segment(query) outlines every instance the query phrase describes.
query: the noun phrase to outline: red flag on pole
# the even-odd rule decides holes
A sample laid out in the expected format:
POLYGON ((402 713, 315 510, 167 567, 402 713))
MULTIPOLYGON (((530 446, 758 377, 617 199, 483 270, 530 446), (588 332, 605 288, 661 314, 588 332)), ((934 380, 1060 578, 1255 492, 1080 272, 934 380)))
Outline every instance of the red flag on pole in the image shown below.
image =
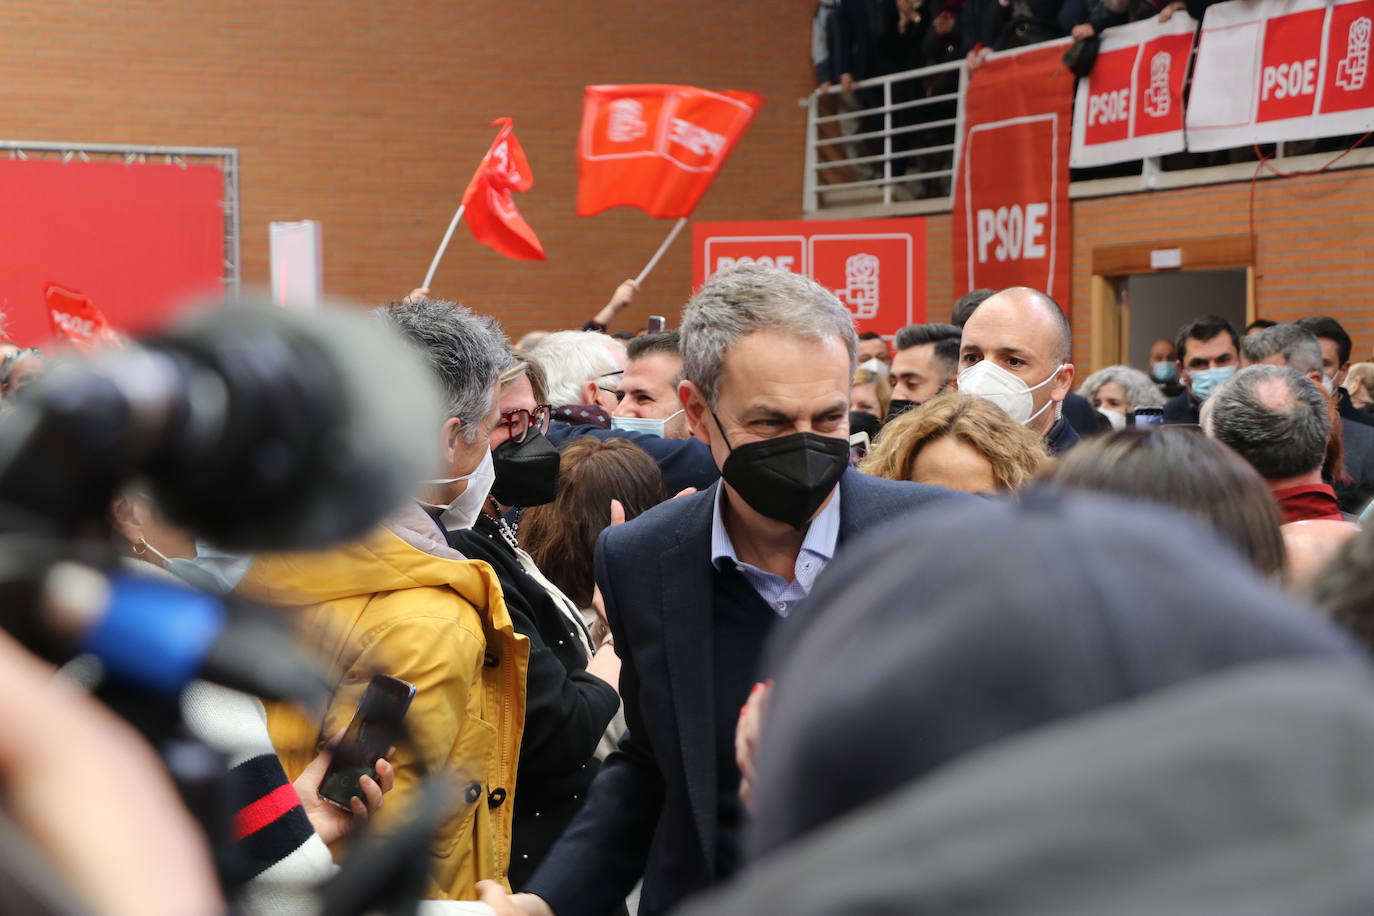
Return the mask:
POLYGON ((536 235, 519 213, 515 205, 512 191, 527 191, 533 184, 533 177, 523 150, 514 134, 511 119, 500 118, 492 122, 493 126, 500 126, 500 130, 465 191, 462 203, 466 210, 466 218, 474 238, 508 257, 525 260, 545 260, 546 256, 536 235))
POLYGON ((585 90, 583 119, 579 144, 579 184, 577 214, 586 217, 618 205, 637 207, 657 218, 683 218, 690 214, 761 105, 762 97, 746 92, 714 92, 686 86, 648 84, 588 86, 585 90))
POLYGON ((89 297, 65 289, 54 284, 47 284, 44 293, 54 336, 65 339, 79 350, 89 353, 103 346, 121 346, 119 338, 101 311, 89 297))

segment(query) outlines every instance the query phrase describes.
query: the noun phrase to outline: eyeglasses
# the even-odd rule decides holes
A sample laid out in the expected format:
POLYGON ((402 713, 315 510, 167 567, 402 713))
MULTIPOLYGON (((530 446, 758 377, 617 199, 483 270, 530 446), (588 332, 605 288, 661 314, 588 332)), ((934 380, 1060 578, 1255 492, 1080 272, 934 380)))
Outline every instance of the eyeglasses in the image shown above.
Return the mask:
POLYGON ((549 427, 552 415, 552 407, 546 404, 537 406, 533 413, 522 408, 501 413, 499 425, 504 426, 508 429, 511 441, 517 444, 523 443, 533 428, 542 434, 546 433, 549 427))

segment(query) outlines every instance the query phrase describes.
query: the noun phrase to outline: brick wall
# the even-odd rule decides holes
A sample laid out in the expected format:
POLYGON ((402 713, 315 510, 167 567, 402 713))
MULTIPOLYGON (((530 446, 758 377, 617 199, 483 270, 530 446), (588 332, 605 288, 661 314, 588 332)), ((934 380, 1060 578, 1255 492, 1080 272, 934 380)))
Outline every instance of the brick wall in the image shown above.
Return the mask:
MULTIPOLYGON (((1258 317, 1284 321, 1312 314, 1327 314, 1342 322, 1354 340, 1354 359, 1368 359, 1374 344, 1374 169, 1363 168, 1258 182, 1255 195, 1254 228, 1256 239, 1256 304, 1258 317)), ((1162 248, 1183 239, 1249 233, 1249 182, 1074 201, 1073 281, 1071 303, 1075 356, 1087 362, 1091 339, 1091 263, 1093 247, 1118 244, 1159 242, 1162 248)), ((928 229, 928 309, 933 321, 947 317, 948 306, 963 290, 953 290, 950 262, 950 216, 931 217, 928 229)))
MULTIPOLYGON (((493 137, 490 119, 511 115, 535 173, 537 186, 518 203, 546 247, 548 263, 507 261, 459 231, 435 282, 435 292, 497 315, 513 334, 580 321, 605 302, 619 281, 638 272, 672 225, 626 209, 580 220, 573 215, 576 169, 573 151, 585 83, 670 82, 758 91, 767 103, 695 214, 702 220, 797 218, 800 209, 803 120, 794 102, 809 89, 809 22, 814 0, 694 0, 690 3, 632 3, 625 0, 498 0, 375 2, 352 0, 101 0, 15 0, 0 7, 0 109, 5 137, 26 140, 237 147, 240 151, 243 277, 261 285, 268 280, 268 221, 313 218, 323 222, 326 290, 371 304, 404 293, 418 284, 476 163, 493 137)), ((690 235, 685 235, 657 268, 627 326, 653 311, 676 315, 690 287, 690 235)))

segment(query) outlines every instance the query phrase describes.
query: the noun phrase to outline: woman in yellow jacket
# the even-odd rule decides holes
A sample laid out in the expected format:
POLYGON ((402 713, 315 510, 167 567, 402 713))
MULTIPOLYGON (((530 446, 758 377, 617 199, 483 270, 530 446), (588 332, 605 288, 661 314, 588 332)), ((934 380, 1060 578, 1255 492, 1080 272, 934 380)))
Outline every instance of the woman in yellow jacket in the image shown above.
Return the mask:
POLYGON ((435 837, 429 899, 476 899, 475 883, 485 878, 507 883, 516 770, 524 719, 528 639, 514 632, 494 571, 484 562, 467 560, 449 548, 434 521, 414 505, 366 538, 321 552, 258 557, 238 591, 270 604, 292 608, 304 637, 336 667, 334 694, 323 720, 309 720, 294 706, 268 705, 268 724, 272 742, 290 778, 296 778, 326 739, 348 724, 373 674, 387 674, 413 684, 417 691, 405 721, 414 743, 397 749, 395 787, 375 822, 383 831, 389 818, 404 817, 422 772, 444 770, 458 778, 460 806, 435 837))

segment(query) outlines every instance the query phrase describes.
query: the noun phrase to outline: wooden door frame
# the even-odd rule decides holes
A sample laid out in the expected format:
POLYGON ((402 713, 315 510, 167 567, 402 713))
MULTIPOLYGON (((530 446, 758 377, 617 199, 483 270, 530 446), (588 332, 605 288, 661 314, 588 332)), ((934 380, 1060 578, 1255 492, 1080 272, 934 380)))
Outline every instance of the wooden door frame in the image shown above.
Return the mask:
POLYGON ((1129 319, 1129 301, 1123 308, 1120 304, 1121 289, 1128 278, 1135 275, 1209 270, 1242 269, 1246 270, 1246 325, 1255 320, 1255 278, 1253 237, 1247 234, 1164 240, 1094 247, 1092 251, 1092 305, 1091 360, 1093 370, 1125 362, 1128 349, 1129 319), (1182 263, 1179 268, 1160 269, 1151 266, 1151 253, 1163 249, 1179 249, 1182 263))

